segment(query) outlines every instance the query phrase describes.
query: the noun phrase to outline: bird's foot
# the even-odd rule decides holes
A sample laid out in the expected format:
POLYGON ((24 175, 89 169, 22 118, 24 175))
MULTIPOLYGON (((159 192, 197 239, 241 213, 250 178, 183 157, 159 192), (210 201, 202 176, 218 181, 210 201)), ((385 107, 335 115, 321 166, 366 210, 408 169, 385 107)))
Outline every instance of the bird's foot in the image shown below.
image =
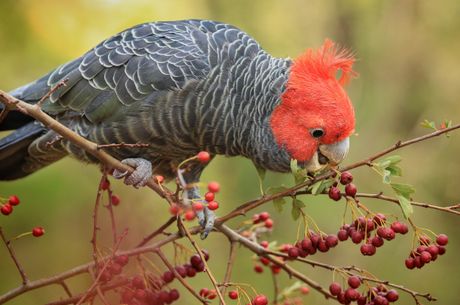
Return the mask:
POLYGON ((145 186, 148 181, 152 176, 152 165, 150 161, 140 158, 128 158, 121 161, 124 165, 125 164, 130 166, 136 169, 132 173, 126 172, 128 171, 123 172, 116 169, 114 170, 113 175, 114 178, 119 179, 124 178, 124 183, 127 185, 132 185, 137 188, 145 186))
POLYGON ((213 230, 216 217, 214 212, 209 209, 209 208, 205 206, 203 210, 200 211, 196 214, 200 225, 203 229, 203 230, 200 236, 202 240, 206 239, 209 233, 213 230))

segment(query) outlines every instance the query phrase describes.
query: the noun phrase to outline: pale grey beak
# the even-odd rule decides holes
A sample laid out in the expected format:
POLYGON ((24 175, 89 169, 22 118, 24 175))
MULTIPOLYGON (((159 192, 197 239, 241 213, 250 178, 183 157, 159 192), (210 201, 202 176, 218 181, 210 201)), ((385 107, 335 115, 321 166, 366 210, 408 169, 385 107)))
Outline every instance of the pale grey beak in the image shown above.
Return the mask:
POLYGON ((318 150, 313 156, 310 161, 304 164, 304 167, 308 172, 313 173, 328 167, 338 165, 342 161, 343 161, 347 154, 349 149, 349 137, 339 142, 332 144, 324 145, 320 145, 318 150))
POLYGON ((349 138, 345 138, 345 139, 339 142, 333 144, 325 145, 320 145, 319 148, 320 153, 325 156, 328 160, 329 165, 337 165, 342 161, 343 161, 347 154, 349 150, 349 138))

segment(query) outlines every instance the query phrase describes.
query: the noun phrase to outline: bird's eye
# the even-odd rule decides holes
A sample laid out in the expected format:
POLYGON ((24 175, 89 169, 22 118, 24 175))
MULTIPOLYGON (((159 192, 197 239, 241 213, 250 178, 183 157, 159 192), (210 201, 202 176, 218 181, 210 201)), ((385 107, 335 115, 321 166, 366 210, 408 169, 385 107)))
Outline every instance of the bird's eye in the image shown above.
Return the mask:
POLYGON ((315 138, 319 138, 324 135, 324 133, 323 129, 319 128, 315 128, 310 131, 310 134, 315 138))

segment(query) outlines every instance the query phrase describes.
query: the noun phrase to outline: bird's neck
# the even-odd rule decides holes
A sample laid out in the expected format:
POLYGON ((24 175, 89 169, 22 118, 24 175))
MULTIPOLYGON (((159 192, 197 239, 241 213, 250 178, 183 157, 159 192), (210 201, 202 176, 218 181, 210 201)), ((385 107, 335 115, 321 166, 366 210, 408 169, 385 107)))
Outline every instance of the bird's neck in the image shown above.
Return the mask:
POLYGON ((202 116, 209 116, 209 119, 202 120, 209 125, 200 127, 203 143, 209 144, 204 148, 215 153, 230 155, 243 155, 253 160, 255 164, 261 167, 277 171, 289 171, 289 157, 284 148, 277 146, 270 125, 270 117, 275 107, 281 102, 280 97, 285 88, 290 64, 290 60, 274 58, 261 50, 257 55, 251 58, 247 57, 240 58, 233 62, 224 62, 219 69, 216 69, 210 79, 209 85, 212 90, 204 92, 214 92, 213 96, 203 97, 207 109, 202 112, 202 116))

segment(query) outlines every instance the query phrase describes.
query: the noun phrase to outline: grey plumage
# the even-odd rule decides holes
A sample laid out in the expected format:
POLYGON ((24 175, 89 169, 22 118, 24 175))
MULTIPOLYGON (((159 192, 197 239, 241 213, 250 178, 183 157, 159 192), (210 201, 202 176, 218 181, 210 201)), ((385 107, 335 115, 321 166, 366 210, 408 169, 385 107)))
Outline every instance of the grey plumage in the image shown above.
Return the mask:
MULTIPOLYGON (((287 81, 291 60, 274 58, 264 51, 255 40, 235 27, 221 23, 203 20, 188 20, 183 21, 148 23, 139 25, 118 34, 104 41, 81 57, 58 68, 35 82, 10 92, 17 98, 33 103, 40 99, 50 88, 64 79, 68 79, 67 86, 59 88, 43 105, 43 110, 81 135, 99 144, 118 143, 149 143, 150 148, 126 148, 108 149, 109 153, 120 159, 134 157, 147 159, 152 162, 155 173, 170 177, 174 175, 172 168, 181 161, 201 150, 229 156, 242 155, 253 160, 258 166, 277 171, 288 171, 290 158, 283 147, 277 145, 269 127, 270 114, 279 102, 287 81)), ((0 179, 11 179, 31 173, 69 154, 87 162, 97 162, 94 158, 76 146, 63 139, 57 140, 53 131, 41 130, 32 134, 30 143, 20 165, 20 174, 9 173, 0 164, 0 179)), ((17 125, 8 118, 0 127, 0 131, 17 125)), ((0 147, 7 147, 12 139, 0 139, 0 147)), ((196 177, 201 173, 201 169, 193 172, 196 177)), ((9 159, 0 157, 4 165, 9 159)))

